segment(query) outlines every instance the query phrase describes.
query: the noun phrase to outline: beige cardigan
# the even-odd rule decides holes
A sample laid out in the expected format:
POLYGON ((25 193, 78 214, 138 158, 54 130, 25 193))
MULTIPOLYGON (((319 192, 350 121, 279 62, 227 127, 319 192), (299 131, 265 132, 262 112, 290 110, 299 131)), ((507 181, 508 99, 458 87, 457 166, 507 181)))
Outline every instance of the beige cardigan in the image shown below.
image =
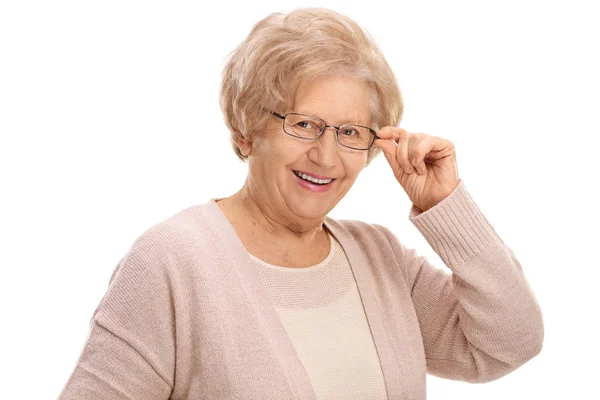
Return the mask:
MULTIPOLYGON (((316 399, 309 379, 245 249, 235 231, 214 200, 189 207, 148 229, 136 240, 115 269, 108 289, 91 318, 89 334, 74 370, 60 395, 64 399, 316 399)), ((357 221, 337 221, 327 217, 325 224, 342 246, 351 264, 381 365, 389 399, 422 400, 426 398, 426 372, 440 377, 471 382, 484 382, 497 379, 516 369, 541 351, 544 334, 542 314, 519 262, 477 207, 462 181, 453 194, 423 214, 411 207, 409 218, 452 272, 448 273, 431 265, 426 259, 404 245, 386 228, 357 221)))

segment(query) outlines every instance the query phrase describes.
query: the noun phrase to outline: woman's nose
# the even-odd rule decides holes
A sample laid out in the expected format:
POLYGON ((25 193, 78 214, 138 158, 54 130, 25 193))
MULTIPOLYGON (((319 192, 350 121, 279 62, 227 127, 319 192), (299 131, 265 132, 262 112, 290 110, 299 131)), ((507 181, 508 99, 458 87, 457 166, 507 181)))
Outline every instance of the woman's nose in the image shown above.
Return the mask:
POLYGON ((337 134, 337 129, 333 127, 326 127, 323 133, 316 141, 315 146, 310 150, 313 154, 313 161, 316 162, 325 168, 329 168, 335 166, 338 151, 337 134), (327 133, 329 129, 331 133, 327 133))

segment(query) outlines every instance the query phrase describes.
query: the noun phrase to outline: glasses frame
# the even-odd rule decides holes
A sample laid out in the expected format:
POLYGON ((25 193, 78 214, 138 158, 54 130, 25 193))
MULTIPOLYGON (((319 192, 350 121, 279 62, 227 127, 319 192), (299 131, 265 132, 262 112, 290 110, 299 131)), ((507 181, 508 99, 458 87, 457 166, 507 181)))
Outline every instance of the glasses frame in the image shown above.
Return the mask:
POLYGON ((285 133, 293 137, 306 140, 318 140, 324 133, 327 128, 334 128, 336 141, 341 146, 355 150, 369 150, 373 145, 376 139, 380 139, 372 128, 356 124, 342 124, 338 126, 328 125, 326 121, 318 117, 312 116, 310 115, 292 112, 282 115, 274 111, 271 111, 271 114, 281 119, 282 119, 282 128, 285 133), (317 119, 323 122, 324 126, 320 130, 318 135, 314 138, 309 138, 295 135, 285 130, 285 120, 288 115, 297 115, 304 116, 312 118, 317 119), (348 146, 340 143, 338 138, 339 134, 339 129, 343 126, 354 126, 363 128, 367 129, 372 133, 373 139, 370 144, 368 148, 357 148, 348 146))

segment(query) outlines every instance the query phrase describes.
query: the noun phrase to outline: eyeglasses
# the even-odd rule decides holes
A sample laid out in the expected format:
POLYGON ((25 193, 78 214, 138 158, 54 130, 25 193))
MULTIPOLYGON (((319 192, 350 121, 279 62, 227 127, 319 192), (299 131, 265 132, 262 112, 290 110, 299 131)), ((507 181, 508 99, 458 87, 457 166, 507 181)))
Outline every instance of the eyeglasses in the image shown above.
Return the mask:
POLYGON ((368 127, 354 124, 344 124, 337 126, 330 126, 322 119, 317 117, 296 113, 288 113, 284 115, 271 111, 273 115, 283 120, 283 130, 288 135, 302 139, 311 140, 316 140, 321 137, 328 127, 334 128, 336 132, 335 136, 338 143, 345 147, 357 150, 369 150, 372 146, 375 139, 379 138, 374 130, 368 127))

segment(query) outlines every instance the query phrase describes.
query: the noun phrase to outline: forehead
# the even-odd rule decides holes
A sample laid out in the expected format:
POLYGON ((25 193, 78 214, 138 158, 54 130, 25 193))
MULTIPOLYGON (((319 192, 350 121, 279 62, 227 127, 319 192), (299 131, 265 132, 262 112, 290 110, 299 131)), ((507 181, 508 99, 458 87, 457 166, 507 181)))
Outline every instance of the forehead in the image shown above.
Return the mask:
POLYGON ((365 80, 341 75, 328 75, 310 81, 298 88, 294 109, 295 112, 316 116, 325 120, 329 123, 371 123, 371 103, 370 88, 365 80))

